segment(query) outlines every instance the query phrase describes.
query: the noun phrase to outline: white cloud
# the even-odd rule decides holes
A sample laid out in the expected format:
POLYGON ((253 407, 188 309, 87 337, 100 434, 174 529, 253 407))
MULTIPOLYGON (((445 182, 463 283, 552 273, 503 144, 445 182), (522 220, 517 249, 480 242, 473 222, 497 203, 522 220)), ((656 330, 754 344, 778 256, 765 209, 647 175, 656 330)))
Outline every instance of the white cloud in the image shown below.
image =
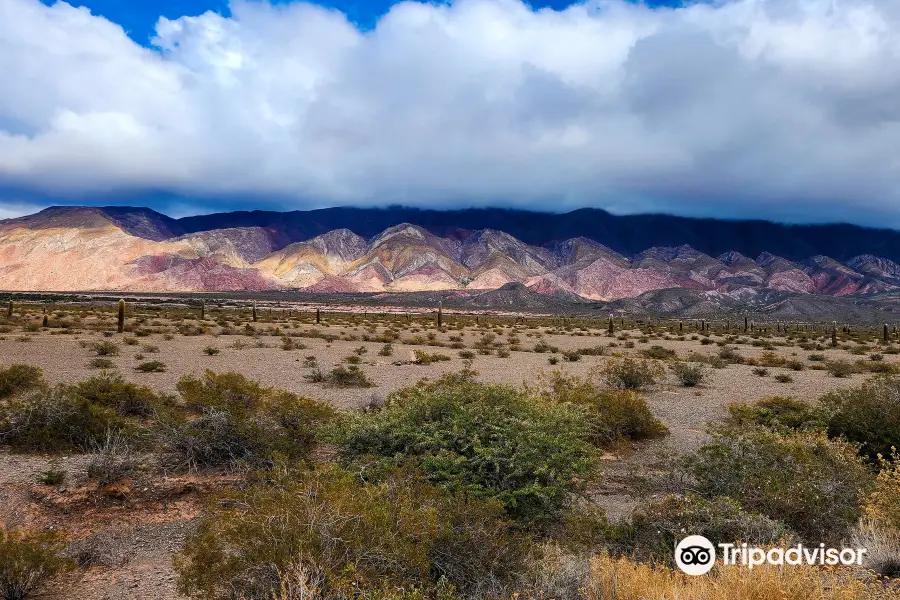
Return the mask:
POLYGON ((319 203, 501 204, 559 209, 593 204, 621 211, 647 210, 808 219, 841 218, 900 225, 900 4, 873 0, 730 0, 673 9, 653 9, 619 0, 600 0, 561 11, 533 11, 517 0, 459 0, 451 5, 397 4, 370 32, 360 33, 342 14, 309 4, 233 3, 231 19, 213 13, 158 22, 155 50, 136 45, 117 25, 61 2, 49 8, 36 0, 0 0, 0 184, 48 194, 154 189, 187 195, 250 194, 287 207, 311 199, 319 203))

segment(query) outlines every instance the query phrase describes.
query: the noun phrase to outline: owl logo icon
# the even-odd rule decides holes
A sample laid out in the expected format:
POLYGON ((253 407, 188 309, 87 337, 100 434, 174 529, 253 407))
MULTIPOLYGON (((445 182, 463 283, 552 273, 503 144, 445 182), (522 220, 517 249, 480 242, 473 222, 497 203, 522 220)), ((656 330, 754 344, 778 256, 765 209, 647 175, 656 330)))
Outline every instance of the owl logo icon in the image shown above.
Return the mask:
POLYGON ((715 547, 708 539, 702 536, 694 535, 687 537, 679 542, 676 547, 674 556, 676 565, 685 573, 691 575, 702 575, 708 573, 715 564, 715 547))

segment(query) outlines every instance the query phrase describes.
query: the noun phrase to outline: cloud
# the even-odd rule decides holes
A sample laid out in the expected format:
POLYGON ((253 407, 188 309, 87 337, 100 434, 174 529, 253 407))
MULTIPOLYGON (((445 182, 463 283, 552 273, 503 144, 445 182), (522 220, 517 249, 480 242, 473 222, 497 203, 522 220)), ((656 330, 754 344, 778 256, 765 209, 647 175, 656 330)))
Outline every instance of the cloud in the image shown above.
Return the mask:
POLYGON ((613 0, 592 1, 560 11, 533 10, 517 0, 460 0, 450 5, 399 3, 368 32, 361 32, 340 13, 310 4, 232 3, 230 19, 213 13, 158 21, 153 49, 136 45, 118 25, 62 2, 49 7, 36 0, 0 0, 0 184, 44 194, 99 194, 153 189, 190 197, 265 198, 271 206, 296 207, 318 204, 506 205, 557 210, 594 205, 622 212, 655 210, 675 213, 815 220, 840 219, 900 226, 900 4, 870 0, 729 0, 670 9, 613 0))

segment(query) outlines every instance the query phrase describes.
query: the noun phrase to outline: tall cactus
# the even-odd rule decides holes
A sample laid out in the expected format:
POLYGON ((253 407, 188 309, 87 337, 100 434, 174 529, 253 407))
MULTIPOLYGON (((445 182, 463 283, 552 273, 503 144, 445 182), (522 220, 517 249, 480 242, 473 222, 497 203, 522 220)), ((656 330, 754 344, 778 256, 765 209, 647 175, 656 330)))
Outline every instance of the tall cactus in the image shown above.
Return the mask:
POLYGON ((125 324, 125 308, 126 304, 124 299, 120 299, 118 306, 118 316, 117 329, 118 333, 123 333, 125 324))
POLYGON ((744 331, 745 333, 749 331, 749 320, 747 316, 745 314, 744 321, 744 331))
POLYGON ((7 313, 7 319, 11 319, 13 315, 14 305, 12 300, 8 300, 7 313))
POLYGON ((257 310, 255 303, 252 306, 252 319, 253 323, 258 321, 257 310))
POLYGON ((320 324, 321 322, 321 311, 320 307, 317 307, 316 310, 316 324, 320 324))
POLYGON ((200 311, 200 320, 205 320, 205 300, 201 300, 200 311))
POLYGON ((442 301, 439 301, 439 304, 437 312, 437 327, 440 328, 442 327, 442 301))
POLYGON ((831 335, 831 343, 832 347, 836 347, 837 345, 837 332, 836 321, 833 321, 831 335))
POLYGON ((613 316, 611 313, 609 316, 608 329, 609 336, 610 335, 614 335, 614 321, 613 316))
POLYGON ((888 324, 884 324, 883 327, 883 340, 886 344, 889 340, 889 331, 888 324))

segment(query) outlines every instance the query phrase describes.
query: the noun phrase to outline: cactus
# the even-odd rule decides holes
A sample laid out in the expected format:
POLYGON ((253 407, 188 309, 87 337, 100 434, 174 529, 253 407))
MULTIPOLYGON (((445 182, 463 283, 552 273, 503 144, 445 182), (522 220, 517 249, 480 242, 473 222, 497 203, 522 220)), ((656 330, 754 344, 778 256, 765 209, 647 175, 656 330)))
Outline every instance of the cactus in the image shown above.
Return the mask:
POLYGON ((747 316, 745 314, 744 321, 744 331, 745 333, 749 331, 749 320, 747 316))
POLYGON ((611 335, 615 334, 614 333, 614 321, 613 316, 611 313, 609 316, 608 329, 608 333, 611 335))
POLYGON ((437 312, 437 327, 440 328, 442 327, 442 301, 439 301, 439 304, 437 312))
POLYGON ((316 324, 320 324, 321 322, 321 310, 318 306, 316 309, 316 324))
POLYGON ((49 325, 49 320, 48 315, 44 314, 43 318, 42 327, 47 328, 49 325))
POLYGON ((889 340, 889 329, 887 324, 884 324, 883 329, 883 340, 886 344, 889 340))
POLYGON ((13 315, 14 305, 12 300, 8 300, 7 313, 7 319, 11 319, 13 315))
POLYGON ((205 301, 201 299, 200 312, 200 318, 201 320, 205 320, 205 301))
POLYGON ((118 307, 118 318, 117 329, 118 333, 124 333, 125 317, 125 299, 120 299, 118 307))
POLYGON ((258 318, 257 313, 257 309, 255 304, 253 304, 252 307, 252 320, 253 322, 257 322, 258 318))
POLYGON ((679 331, 680 333, 683 332, 683 321, 679 321, 679 331))
POLYGON ((836 347, 837 345, 837 332, 836 321, 833 321, 831 335, 831 343, 832 347, 836 347))

